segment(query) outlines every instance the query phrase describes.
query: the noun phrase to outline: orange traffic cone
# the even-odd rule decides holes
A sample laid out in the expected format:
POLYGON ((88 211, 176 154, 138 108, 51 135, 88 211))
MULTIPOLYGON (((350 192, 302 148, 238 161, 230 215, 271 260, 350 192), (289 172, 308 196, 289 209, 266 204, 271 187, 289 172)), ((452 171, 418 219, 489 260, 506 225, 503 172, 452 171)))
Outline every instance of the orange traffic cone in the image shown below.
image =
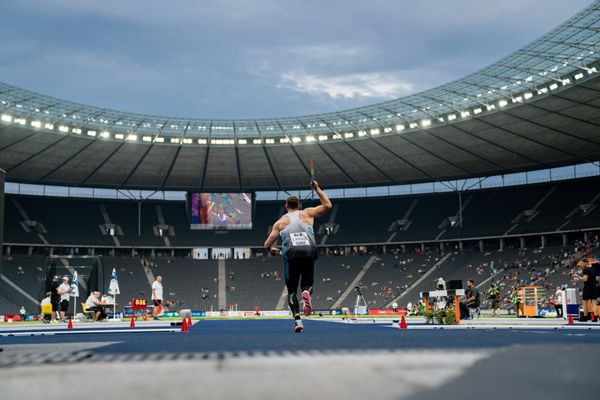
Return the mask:
POLYGON ((188 332, 188 327, 185 317, 182 322, 181 331, 182 332, 188 332))
POLYGON ((135 328, 135 325, 134 316, 131 317, 130 328, 135 328))
POLYGON ((73 329, 73 326, 72 319, 69 319, 67 329, 73 329))
POLYGON ((570 313, 568 316, 568 325, 572 325, 574 324, 573 317, 570 313))
POLYGON ((404 314, 401 319, 400 325, 400 329, 407 329, 407 326, 404 314))
POLYGON ((147 316, 145 313, 143 316, 143 320, 146 321, 148 320, 147 316))
POLYGON ((591 322, 595 322, 596 320, 593 310, 592 312, 591 310, 590 315, 590 320, 591 322))
POLYGON ((189 315, 187 321, 188 328, 189 327, 191 327, 193 325, 191 317, 191 315, 189 315))

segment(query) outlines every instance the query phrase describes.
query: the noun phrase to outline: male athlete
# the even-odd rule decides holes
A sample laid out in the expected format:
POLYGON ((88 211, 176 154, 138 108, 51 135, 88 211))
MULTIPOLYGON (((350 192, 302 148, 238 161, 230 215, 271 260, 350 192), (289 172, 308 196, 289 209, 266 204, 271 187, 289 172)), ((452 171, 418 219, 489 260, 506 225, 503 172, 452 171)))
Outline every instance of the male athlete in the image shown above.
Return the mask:
POLYGON ((297 297, 297 291, 299 282, 302 291, 303 309, 304 316, 309 316, 312 310, 311 297, 315 275, 315 261, 317 257, 317 247, 313 227, 314 219, 323 215, 332 207, 332 203, 313 178, 311 182, 311 187, 317 194, 321 202, 319 206, 300 210, 300 202, 297 196, 289 196, 286 201, 285 206, 287 214, 281 217, 273 226, 272 231, 265 242, 264 247, 270 250, 273 255, 282 254, 284 261, 284 271, 285 281, 288 293, 288 303, 295 321, 294 332, 299 333, 304 329, 300 314, 300 306, 297 297), (282 240, 282 248, 271 248, 280 235, 282 240))

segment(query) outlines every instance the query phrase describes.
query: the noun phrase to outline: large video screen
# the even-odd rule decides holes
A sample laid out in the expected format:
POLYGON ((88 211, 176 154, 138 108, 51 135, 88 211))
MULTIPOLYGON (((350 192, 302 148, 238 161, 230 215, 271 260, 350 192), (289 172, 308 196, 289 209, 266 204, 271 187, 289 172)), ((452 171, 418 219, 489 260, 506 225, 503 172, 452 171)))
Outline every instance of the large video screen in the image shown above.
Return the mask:
POLYGON ((252 229, 252 193, 191 193, 190 199, 191 207, 191 229, 201 229, 205 230, 216 229, 252 229))

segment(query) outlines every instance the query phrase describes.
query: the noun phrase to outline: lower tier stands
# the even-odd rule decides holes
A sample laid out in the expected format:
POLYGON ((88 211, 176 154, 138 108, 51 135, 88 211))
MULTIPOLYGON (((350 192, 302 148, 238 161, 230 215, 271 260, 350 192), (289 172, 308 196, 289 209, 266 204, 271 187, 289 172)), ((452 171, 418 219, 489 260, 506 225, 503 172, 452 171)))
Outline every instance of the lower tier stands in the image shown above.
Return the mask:
MULTIPOLYGON (((583 243, 579 241, 567 247, 554 247, 522 249, 452 251, 445 254, 440 251, 427 250, 422 253, 413 249, 405 252, 393 248, 392 253, 382 255, 322 256, 317 261, 313 300, 314 308, 318 310, 345 307, 353 308, 356 296, 353 290, 341 303, 337 300, 352 285, 359 285, 370 308, 382 308, 397 298, 400 306, 419 303, 419 292, 434 289, 439 278, 448 281, 474 279, 482 294, 483 307, 488 307, 487 292, 491 283, 496 283, 500 288, 503 308, 510 308, 511 291, 517 286, 533 284, 547 288, 547 301, 558 287, 576 287, 580 285, 575 264, 579 258, 598 254, 598 238, 583 243), (368 269, 364 268, 370 259, 374 259, 368 269), (355 283, 361 271, 365 274, 355 283)), ((231 308, 241 310, 267 310, 287 306, 284 289, 283 263, 281 258, 268 256, 241 260, 196 260, 174 257, 149 258, 129 257, 102 257, 106 289, 113 267, 117 273, 121 292, 117 300, 121 309, 132 297, 151 299, 151 282, 160 274, 163 278, 165 303, 168 309, 218 310, 231 308)), ((37 312, 36 305, 29 297, 40 300, 43 296, 45 256, 9 257, 4 258, 0 288, 0 314, 17 312, 22 305, 30 312, 37 312)), ((80 288, 80 302, 85 302, 86 288, 80 288)), ((71 260, 58 258, 65 265, 71 260)))

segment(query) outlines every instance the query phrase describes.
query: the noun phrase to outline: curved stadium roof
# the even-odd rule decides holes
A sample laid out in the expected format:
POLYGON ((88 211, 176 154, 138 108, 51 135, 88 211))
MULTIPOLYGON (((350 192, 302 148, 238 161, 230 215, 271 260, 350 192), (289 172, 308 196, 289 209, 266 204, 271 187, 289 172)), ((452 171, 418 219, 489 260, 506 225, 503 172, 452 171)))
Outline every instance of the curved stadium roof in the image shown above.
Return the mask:
POLYGON ((0 168, 7 170, 7 179, 14 182, 98 187, 179 190, 221 190, 225 191, 306 188, 310 162, 314 161, 319 181, 326 187, 373 186, 465 178, 559 166, 600 160, 600 48, 600 3, 596 2, 547 34, 486 68, 451 83, 413 95, 369 106, 344 111, 305 116, 270 119, 220 120, 167 117, 130 113, 84 105, 41 95, 0 82, 0 168))

